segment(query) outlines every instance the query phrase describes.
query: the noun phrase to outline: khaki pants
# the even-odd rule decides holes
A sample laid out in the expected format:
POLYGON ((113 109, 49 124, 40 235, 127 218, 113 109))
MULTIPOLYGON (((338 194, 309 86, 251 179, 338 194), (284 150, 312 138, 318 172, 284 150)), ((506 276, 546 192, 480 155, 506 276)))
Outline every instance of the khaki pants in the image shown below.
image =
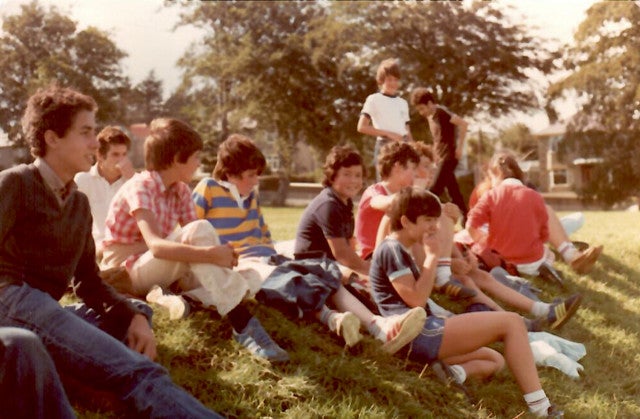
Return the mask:
MULTIPOLYGON (((183 294, 201 302, 205 307, 215 307, 221 315, 225 315, 239 304, 245 297, 254 296, 259 289, 261 284, 260 275, 254 270, 249 268, 236 271, 208 263, 188 263, 164 259, 155 258, 151 252, 147 250, 133 265, 129 271, 135 292, 139 295, 146 295, 153 286, 157 285, 164 289, 177 281, 183 294)), ((174 231, 167 239, 172 241, 199 246, 220 245, 218 234, 207 220, 198 220, 174 231)), ((124 261, 130 254, 122 254, 128 250, 125 246, 111 246, 105 249, 105 254, 103 262, 124 261)))

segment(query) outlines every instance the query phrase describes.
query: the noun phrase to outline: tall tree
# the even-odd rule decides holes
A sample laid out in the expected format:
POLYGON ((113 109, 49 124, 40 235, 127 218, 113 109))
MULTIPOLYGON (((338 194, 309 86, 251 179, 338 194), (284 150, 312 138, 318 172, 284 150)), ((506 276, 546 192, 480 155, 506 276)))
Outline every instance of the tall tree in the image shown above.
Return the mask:
POLYGON ((564 59, 566 68, 570 71, 568 76, 549 87, 551 105, 561 100, 567 92, 573 92, 579 99, 578 111, 569 121, 567 134, 560 150, 567 157, 601 158, 601 163, 595 166, 590 174, 591 181, 581 192, 583 198, 598 201, 607 205, 612 205, 640 192, 637 180, 640 176, 640 150, 637 146, 640 135, 640 37, 640 6, 636 2, 597 2, 587 10, 586 18, 580 25, 574 36, 576 42, 574 48, 569 49, 564 59))
POLYGON ((475 2, 468 6, 461 2, 370 2, 363 4, 343 6, 352 16, 352 20, 367 32, 367 44, 371 54, 369 61, 373 68, 383 58, 396 57, 401 61, 402 79, 407 91, 419 85, 430 87, 438 101, 461 115, 499 117, 515 110, 538 109, 540 105, 536 97, 536 85, 529 83, 532 71, 537 70, 546 73, 553 69, 556 55, 544 46, 544 40, 529 35, 529 28, 522 24, 513 23, 503 6, 490 2, 475 2))
POLYGON ((79 31, 75 22, 60 13, 54 5, 46 10, 35 1, 21 7, 21 13, 4 18, 0 43, 0 104, 2 108, 0 115, 0 126, 8 135, 11 142, 24 145, 20 128, 20 119, 27 99, 34 91, 53 82, 74 87, 94 97, 99 107, 97 117, 100 122, 118 121, 122 113, 117 101, 128 87, 128 81, 122 74, 120 60, 127 55, 109 39, 107 34, 93 27, 79 31))
POLYGON ((468 8, 458 4, 388 2, 226 2, 185 4, 182 24, 193 24, 206 29, 207 33, 179 62, 186 72, 181 91, 193 99, 186 102, 191 117, 209 124, 215 120, 216 134, 224 135, 246 116, 257 120, 261 129, 277 132, 283 156, 287 156, 296 140, 303 139, 319 150, 327 150, 338 142, 352 141, 370 155, 371 141, 355 132, 361 106, 367 95, 376 91, 375 70, 380 60, 392 56, 401 58, 403 84, 408 87, 404 94, 417 84, 432 86, 440 102, 463 115, 483 113, 495 116, 513 110, 525 110, 537 106, 533 90, 526 85, 528 69, 548 70, 552 65, 552 55, 526 33, 527 28, 511 24, 498 7, 480 2, 468 8))
POLYGON ((166 111, 163 96, 163 90, 162 81, 157 78, 153 70, 149 72, 146 78, 133 87, 125 96, 127 107, 126 122, 131 123, 148 123, 155 118, 166 115, 166 111))

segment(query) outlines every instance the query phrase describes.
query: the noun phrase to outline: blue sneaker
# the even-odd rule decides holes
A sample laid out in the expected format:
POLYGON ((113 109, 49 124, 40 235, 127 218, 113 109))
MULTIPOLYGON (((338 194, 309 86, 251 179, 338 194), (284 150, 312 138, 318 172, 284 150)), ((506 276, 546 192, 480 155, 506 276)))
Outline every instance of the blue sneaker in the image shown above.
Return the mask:
POLYGON ((240 334, 233 330, 233 336, 236 341, 246 348, 253 354, 259 357, 264 358, 272 362, 284 362, 289 361, 289 357, 288 353, 276 344, 267 333, 257 318, 252 317, 243 331, 240 334))
POLYGON ((556 330, 566 323, 575 313, 580 305, 582 298, 581 294, 574 294, 563 301, 559 301, 552 303, 547 317, 547 321, 551 330, 556 330))
POLYGON ((448 296, 453 299, 466 299, 474 297, 478 294, 474 289, 465 286, 458 280, 451 276, 449 280, 443 285, 434 287, 437 292, 444 294, 448 296))

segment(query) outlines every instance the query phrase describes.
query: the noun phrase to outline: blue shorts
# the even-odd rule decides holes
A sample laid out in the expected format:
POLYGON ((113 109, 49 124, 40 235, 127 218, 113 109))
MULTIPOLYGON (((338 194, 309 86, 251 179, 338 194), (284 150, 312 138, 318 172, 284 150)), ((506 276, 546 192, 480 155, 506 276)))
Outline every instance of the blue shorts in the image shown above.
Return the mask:
POLYGON ((444 331, 444 325, 446 319, 434 316, 428 316, 423 329, 417 337, 413 340, 409 346, 409 358, 410 360, 422 363, 430 363, 438 359, 438 355, 442 342, 444 331))

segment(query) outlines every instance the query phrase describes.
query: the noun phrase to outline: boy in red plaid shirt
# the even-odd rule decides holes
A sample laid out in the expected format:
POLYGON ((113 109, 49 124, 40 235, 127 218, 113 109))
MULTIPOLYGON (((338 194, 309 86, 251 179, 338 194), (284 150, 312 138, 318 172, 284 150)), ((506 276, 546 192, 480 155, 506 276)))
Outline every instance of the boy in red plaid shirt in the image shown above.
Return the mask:
POLYGON ((203 146, 202 139, 190 126, 176 119, 163 118, 152 121, 150 134, 144 145, 146 170, 133 176, 119 191, 113 199, 107 216, 103 264, 105 268, 125 266, 131 278, 134 293, 147 299, 169 307, 171 318, 183 317, 188 311, 188 305, 182 297, 165 295, 163 291, 173 284, 186 296, 199 302, 206 307, 214 307, 222 315, 227 315, 232 325, 234 338, 254 354, 274 362, 288 361, 288 354, 271 339, 256 318, 252 316, 241 301, 259 290, 260 280, 252 271, 238 272, 232 269, 237 263, 238 256, 230 245, 222 245, 214 228, 206 221, 197 219, 188 183, 200 164, 200 152, 203 146))

